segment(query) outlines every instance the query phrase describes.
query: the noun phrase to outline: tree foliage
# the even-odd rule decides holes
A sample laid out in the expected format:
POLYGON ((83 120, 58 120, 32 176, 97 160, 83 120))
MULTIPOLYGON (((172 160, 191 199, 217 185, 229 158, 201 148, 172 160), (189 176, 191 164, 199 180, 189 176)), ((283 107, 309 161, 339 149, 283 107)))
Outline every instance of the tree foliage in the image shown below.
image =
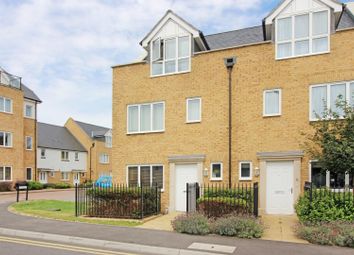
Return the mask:
POLYGON ((336 104, 337 112, 327 109, 326 108, 322 115, 317 115, 318 121, 312 123, 314 131, 311 135, 306 135, 307 139, 304 145, 306 151, 313 159, 317 159, 322 168, 323 171, 330 171, 334 173, 340 173, 345 174, 350 173, 354 173, 354 107, 350 106, 346 101, 339 97, 336 104))

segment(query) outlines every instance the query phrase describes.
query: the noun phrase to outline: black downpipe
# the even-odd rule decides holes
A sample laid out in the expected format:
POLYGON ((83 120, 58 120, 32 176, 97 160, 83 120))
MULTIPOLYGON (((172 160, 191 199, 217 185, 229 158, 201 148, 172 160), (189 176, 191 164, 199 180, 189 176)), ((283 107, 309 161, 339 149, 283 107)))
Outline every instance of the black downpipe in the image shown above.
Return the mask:
POLYGON ((90 160, 89 164, 90 162, 89 169, 90 173, 89 178, 91 183, 92 179, 92 149, 94 148, 95 144, 96 143, 92 143, 92 144, 90 148, 90 158, 89 162, 90 160))

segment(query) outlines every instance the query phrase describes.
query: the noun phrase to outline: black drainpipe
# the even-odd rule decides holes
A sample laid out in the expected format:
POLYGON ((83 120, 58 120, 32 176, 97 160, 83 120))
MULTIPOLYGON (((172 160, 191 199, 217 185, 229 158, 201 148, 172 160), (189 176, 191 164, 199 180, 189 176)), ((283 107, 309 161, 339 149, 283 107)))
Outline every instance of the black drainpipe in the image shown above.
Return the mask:
MULTIPOLYGON (((37 181, 37 144, 38 140, 37 127, 37 101, 35 104, 35 117, 34 130, 35 140, 34 138, 35 145, 33 146, 34 148, 34 181, 37 181)), ((25 174, 27 175, 27 169, 25 174)), ((26 178, 27 180, 27 177, 26 178)))
POLYGON ((89 174, 90 183, 92 180, 92 149, 94 148, 95 144, 96 143, 92 143, 91 147, 90 148, 90 154, 89 158, 90 156, 89 162, 90 160, 89 164, 90 162, 89 166, 90 176, 89 174))
POLYGON ((228 118, 229 122, 228 124, 229 128, 228 141, 228 154, 229 182, 229 186, 231 189, 232 185, 232 74, 233 66, 235 65, 236 61, 236 57, 231 57, 223 59, 228 72, 228 95, 229 97, 228 102, 229 114, 228 118))

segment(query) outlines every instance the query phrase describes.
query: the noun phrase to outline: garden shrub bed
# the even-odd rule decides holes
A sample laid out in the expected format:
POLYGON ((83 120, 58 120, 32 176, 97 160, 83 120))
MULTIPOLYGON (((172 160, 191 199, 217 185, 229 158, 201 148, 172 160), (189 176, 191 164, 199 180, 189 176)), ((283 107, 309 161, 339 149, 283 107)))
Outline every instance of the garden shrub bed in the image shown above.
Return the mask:
POLYGON ((7 181, 5 182, 0 182, 0 192, 12 191, 13 189, 13 182, 9 182, 7 181))
POLYGON ((260 221, 256 218, 237 215, 230 215, 222 217, 216 219, 212 219, 208 218, 202 214, 198 213, 194 213, 192 214, 186 214, 178 216, 172 221, 172 225, 174 230, 180 233, 183 233, 195 235, 201 235, 214 234, 228 236, 232 236, 242 238, 259 238, 262 236, 264 228, 260 221))

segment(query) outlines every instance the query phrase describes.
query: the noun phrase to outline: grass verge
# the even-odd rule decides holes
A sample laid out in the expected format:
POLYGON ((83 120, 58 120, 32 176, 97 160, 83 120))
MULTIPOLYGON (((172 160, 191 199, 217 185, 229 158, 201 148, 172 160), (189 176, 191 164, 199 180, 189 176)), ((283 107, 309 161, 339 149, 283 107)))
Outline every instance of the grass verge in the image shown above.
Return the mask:
POLYGON ((115 219, 103 219, 80 217, 75 217, 75 203, 70 201, 48 200, 36 200, 34 201, 26 201, 14 204, 10 206, 10 210, 16 213, 24 214, 30 216, 46 218, 51 219, 61 220, 75 222, 79 222, 96 224, 109 225, 130 227, 134 227, 143 224, 138 221, 115 219))

